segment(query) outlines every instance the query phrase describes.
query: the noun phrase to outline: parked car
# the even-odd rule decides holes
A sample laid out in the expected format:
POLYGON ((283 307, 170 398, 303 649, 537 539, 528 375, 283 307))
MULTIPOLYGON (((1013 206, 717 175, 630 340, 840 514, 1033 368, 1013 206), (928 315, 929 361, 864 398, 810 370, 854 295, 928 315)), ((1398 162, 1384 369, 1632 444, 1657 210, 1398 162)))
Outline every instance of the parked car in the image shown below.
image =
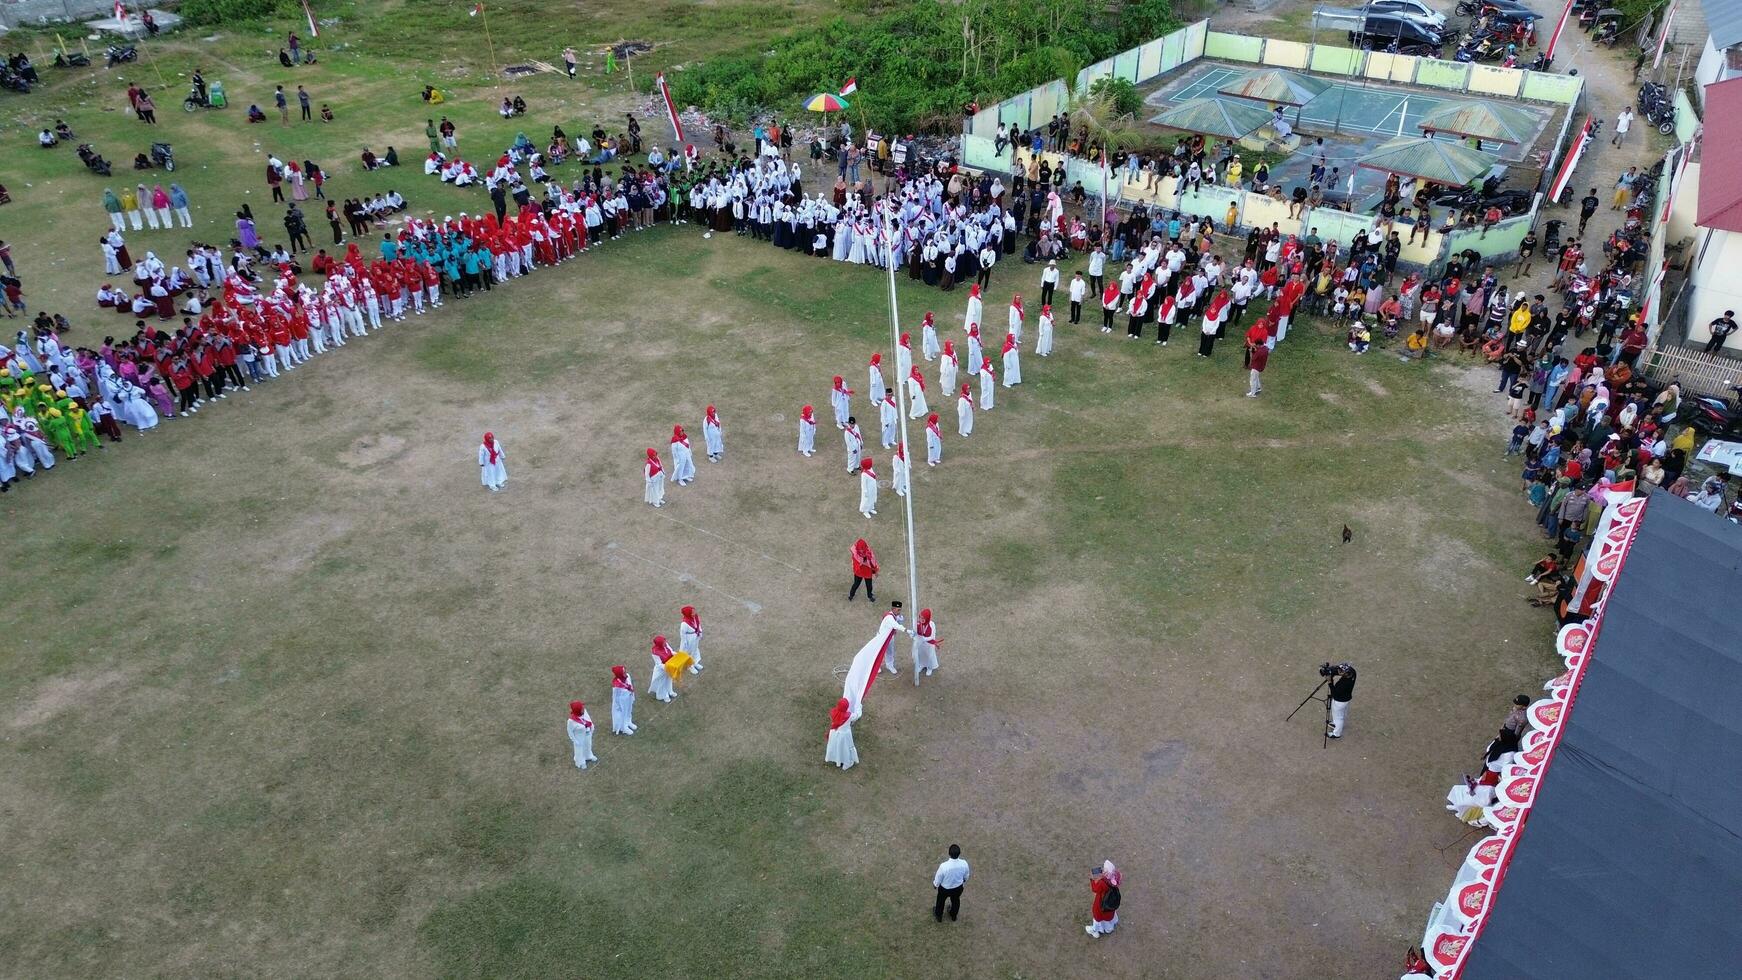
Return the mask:
POLYGON ((1353 45, 1381 51, 1394 50, 1405 53, 1431 53, 1440 50, 1445 42, 1445 34, 1411 15, 1392 11, 1371 11, 1364 8, 1340 7, 1318 7, 1313 12, 1313 25, 1320 30, 1345 32, 1353 45))
POLYGON ((1444 13, 1436 10, 1423 0, 1372 0, 1365 6, 1370 12, 1398 13, 1423 22, 1437 31, 1444 31, 1447 18, 1444 13))

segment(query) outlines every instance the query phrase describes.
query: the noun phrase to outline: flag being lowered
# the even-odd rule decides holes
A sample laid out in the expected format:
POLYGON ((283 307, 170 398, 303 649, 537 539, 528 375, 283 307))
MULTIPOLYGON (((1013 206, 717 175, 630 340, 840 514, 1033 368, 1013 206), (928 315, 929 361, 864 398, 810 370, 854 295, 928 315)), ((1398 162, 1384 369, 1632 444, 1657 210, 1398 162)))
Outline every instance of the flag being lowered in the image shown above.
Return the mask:
POLYGON ((886 615, 881 621, 878 631, 855 655, 848 671, 844 685, 843 696, 848 702, 851 720, 856 720, 863 714, 862 702, 880 671, 891 648, 895 631, 900 628, 894 617, 886 615))

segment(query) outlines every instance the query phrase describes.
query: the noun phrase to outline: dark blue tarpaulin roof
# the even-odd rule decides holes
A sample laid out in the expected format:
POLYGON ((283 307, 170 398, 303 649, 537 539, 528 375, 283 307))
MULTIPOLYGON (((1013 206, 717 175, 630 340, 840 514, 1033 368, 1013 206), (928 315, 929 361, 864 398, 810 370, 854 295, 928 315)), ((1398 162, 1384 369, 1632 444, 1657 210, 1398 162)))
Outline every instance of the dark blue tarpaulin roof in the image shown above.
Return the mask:
POLYGON ((1661 490, 1653 496, 1607 606, 1590 666, 1487 919, 1462 972, 1468 980, 1742 977, 1742 566, 1742 529, 1661 490))

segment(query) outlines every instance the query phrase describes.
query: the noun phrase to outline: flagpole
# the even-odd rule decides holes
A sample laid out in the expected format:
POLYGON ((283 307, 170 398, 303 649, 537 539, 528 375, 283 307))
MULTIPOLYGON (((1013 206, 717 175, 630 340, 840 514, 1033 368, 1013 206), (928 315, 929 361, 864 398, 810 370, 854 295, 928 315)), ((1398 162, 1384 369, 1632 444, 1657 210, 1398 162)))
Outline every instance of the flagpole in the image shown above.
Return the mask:
MULTIPOLYGON (((908 435, 908 412, 906 394, 907 378, 896 378, 896 386, 901 445, 907 456, 907 488, 903 495, 909 586, 910 615, 917 617, 919 607, 917 565, 913 511, 914 481, 911 476, 914 464, 914 457, 908 435)), ((898 350, 900 341, 900 323, 897 305, 895 243, 896 228, 893 214, 885 214, 885 249, 892 345, 892 350, 898 350)), ((920 672, 916 661, 913 680, 914 686, 919 686, 920 672)), ((910 362, 910 370, 915 366, 910 362)))
POLYGON ((487 47, 491 64, 492 75, 497 92, 501 93, 501 74, 493 51, 493 42, 488 24, 487 5, 480 3, 477 7, 486 36, 487 47))
MULTIPOLYGON (((160 86, 166 86, 167 82, 164 78, 150 51, 150 47, 144 43, 149 33, 144 31, 144 23, 142 15, 139 19, 141 33, 137 48, 145 53, 146 58, 158 79, 160 86)), ((143 0, 138 0, 135 5, 136 9, 144 11, 143 0)))

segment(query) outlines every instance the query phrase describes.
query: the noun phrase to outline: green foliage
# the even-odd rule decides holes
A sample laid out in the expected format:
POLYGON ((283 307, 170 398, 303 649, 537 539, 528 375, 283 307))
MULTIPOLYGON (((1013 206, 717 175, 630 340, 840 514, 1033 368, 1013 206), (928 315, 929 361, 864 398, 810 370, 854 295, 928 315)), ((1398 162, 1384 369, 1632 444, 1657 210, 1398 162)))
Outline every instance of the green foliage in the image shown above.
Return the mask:
POLYGON ((1143 103, 1142 97, 1134 83, 1125 79, 1109 76, 1097 80, 1090 87, 1090 94, 1107 99, 1110 106, 1116 115, 1121 116, 1135 115, 1142 107, 1143 103))
POLYGON ((972 99, 985 105, 1057 78, 1177 27, 1167 0, 1137 0, 1119 5, 1114 13, 1089 0, 892 0, 861 19, 839 19, 793 34, 766 51, 713 60, 672 76, 675 99, 729 118, 742 119, 762 109, 792 114, 813 94, 835 91, 849 76, 858 78, 859 92, 849 100, 875 129, 904 132, 953 129, 962 106, 972 99))
POLYGON ((187 23, 198 26, 215 25, 239 21, 262 19, 279 12, 280 8, 287 5, 281 0, 183 0, 178 10, 187 23))

